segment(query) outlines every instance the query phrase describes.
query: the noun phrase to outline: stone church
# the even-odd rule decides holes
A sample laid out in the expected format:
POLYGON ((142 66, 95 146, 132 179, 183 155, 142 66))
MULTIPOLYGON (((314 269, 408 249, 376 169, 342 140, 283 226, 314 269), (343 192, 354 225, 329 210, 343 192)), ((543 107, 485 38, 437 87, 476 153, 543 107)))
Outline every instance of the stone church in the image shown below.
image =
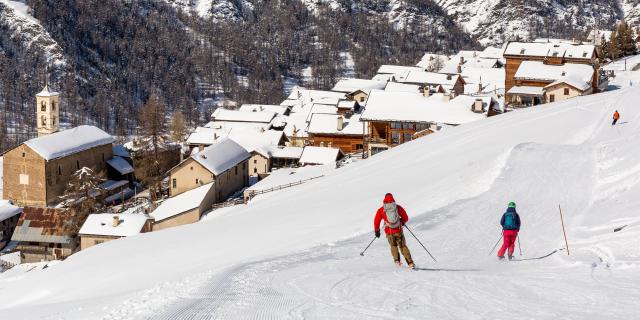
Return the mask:
POLYGON ((61 131, 59 125, 60 119, 59 94, 50 90, 46 85, 43 90, 36 95, 36 108, 38 137, 27 141, 5 153, 3 166, 4 174, 3 186, 4 192, 4 198, 22 206, 52 206, 59 202, 59 197, 63 194, 72 174, 82 167, 87 167, 97 172, 107 172, 106 161, 113 157, 113 137, 97 127, 84 125, 61 131))

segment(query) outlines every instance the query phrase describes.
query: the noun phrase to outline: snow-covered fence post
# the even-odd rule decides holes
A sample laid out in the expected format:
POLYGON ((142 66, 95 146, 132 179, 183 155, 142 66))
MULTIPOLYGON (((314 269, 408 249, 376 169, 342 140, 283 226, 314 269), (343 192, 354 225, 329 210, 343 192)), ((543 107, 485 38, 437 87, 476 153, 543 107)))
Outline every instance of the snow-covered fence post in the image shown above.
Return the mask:
POLYGON ((561 221, 562 228, 565 242, 566 247, 567 251, 567 255, 571 254, 570 253, 567 239, 566 235, 565 226, 564 226, 562 210, 560 204, 559 205, 559 210, 561 221))

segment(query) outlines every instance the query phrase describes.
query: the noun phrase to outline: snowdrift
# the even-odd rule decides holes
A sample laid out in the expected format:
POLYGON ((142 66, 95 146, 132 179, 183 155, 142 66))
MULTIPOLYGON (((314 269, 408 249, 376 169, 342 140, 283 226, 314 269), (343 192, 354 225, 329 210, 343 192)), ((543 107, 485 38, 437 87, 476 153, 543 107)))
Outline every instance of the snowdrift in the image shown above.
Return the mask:
POLYGON ((533 318, 588 317, 624 318, 637 311, 640 253, 636 243, 640 232, 640 219, 635 211, 640 203, 640 111, 635 104, 640 100, 640 90, 627 89, 536 107, 464 125, 408 143, 295 188, 253 200, 249 205, 210 215, 208 221, 106 243, 81 252, 46 270, 16 278, 0 279, 0 313, 23 319, 47 316, 65 319, 128 319, 143 318, 174 319, 179 316, 231 318, 426 318, 507 318, 511 311, 533 318), (419 266, 439 272, 409 272, 392 266, 385 240, 377 240, 364 258, 357 254, 372 237, 372 218, 386 192, 391 192, 412 218, 410 225, 440 262, 433 263, 408 233, 409 246, 419 266), (516 201, 523 223, 520 240, 524 257, 539 257, 564 247, 557 206, 562 204, 571 252, 570 257, 562 250, 542 260, 505 263, 488 254, 500 233, 498 221, 508 201, 516 201), (623 115, 619 125, 612 128, 610 118, 615 108, 623 115), (627 226, 616 233, 612 229, 627 226))

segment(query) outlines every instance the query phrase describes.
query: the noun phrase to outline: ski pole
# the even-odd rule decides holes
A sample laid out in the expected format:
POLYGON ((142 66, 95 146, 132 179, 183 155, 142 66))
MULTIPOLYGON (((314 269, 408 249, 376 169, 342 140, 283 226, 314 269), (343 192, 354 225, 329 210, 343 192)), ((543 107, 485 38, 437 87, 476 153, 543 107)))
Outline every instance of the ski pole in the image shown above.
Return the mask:
POLYGON ((403 225, 412 235, 417 241, 424 249, 435 262, 437 262, 437 261, 424 245, 422 243, 409 228, 407 225, 403 225))
POLYGON ((497 241, 491 250, 489 254, 489 256, 491 256, 493 252, 499 243, 503 236, 504 229, 501 233, 501 234, 497 241))
POLYGON ((362 256, 364 256, 365 251, 367 250, 376 239, 377 237, 374 236, 374 238, 372 240, 360 254, 362 256))
POLYGON ((519 250, 520 256, 522 256, 522 252, 521 248, 519 235, 518 234, 517 239, 519 250))
POLYGON ((560 204, 558 205, 559 209, 561 222, 562 228, 563 233, 566 247, 567 253, 567 255, 570 255, 568 243, 566 235, 565 226, 564 226, 562 210, 560 204))

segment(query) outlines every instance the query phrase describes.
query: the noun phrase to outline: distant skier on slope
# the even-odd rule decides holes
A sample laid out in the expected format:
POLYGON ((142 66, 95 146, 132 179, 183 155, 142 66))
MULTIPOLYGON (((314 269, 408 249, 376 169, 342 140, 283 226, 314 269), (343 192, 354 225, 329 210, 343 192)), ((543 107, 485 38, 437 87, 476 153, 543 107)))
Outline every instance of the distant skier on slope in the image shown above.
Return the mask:
POLYGON ((521 224, 520 218, 516 210, 516 205, 514 202, 510 202, 506 211, 501 218, 500 223, 503 229, 503 244, 498 253, 498 258, 502 260, 504 257, 505 251, 508 250, 508 257, 510 261, 513 257, 514 250, 515 248, 515 244, 521 224))
POLYGON ((400 260, 400 253, 401 251, 409 267, 414 268, 415 266, 408 248, 406 245, 406 241, 402 231, 403 226, 409 219, 405 209, 398 205, 396 203, 391 193, 387 193, 384 198, 383 202, 383 206, 378 209, 374 219, 374 228, 375 236, 379 238, 380 236, 380 222, 384 220, 385 231, 391 250, 392 256, 396 265, 401 266, 402 264, 400 260))
POLYGON ((619 120, 620 116, 619 112, 616 110, 613 115, 613 120, 612 125, 616 125, 617 121, 619 120))

